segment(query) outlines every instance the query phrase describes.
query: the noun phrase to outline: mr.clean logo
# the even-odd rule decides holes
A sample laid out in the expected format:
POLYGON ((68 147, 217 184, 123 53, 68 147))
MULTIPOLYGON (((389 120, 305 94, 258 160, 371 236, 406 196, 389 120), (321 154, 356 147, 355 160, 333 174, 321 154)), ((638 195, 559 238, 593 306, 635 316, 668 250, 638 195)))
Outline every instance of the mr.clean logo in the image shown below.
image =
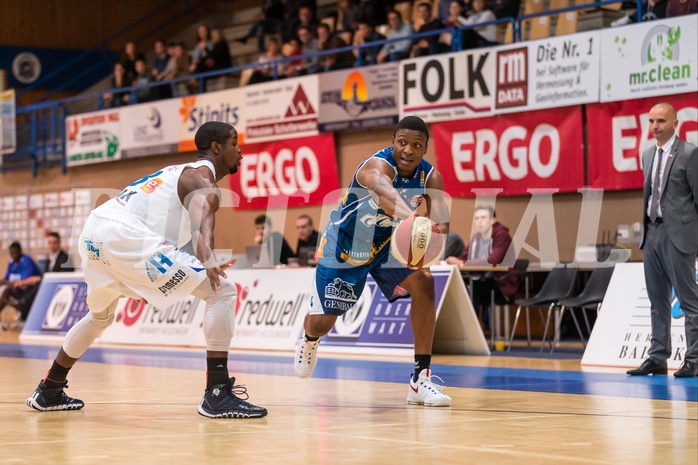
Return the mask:
POLYGON ((297 90, 284 116, 287 117, 303 116, 313 114, 316 113, 302 87, 299 85, 297 90))
POLYGON ((145 301, 141 300, 137 300, 129 297, 123 309, 120 313, 116 315, 116 322, 122 322, 126 326, 131 326, 135 324, 140 318, 146 306, 145 301))
POLYGON ((528 57, 527 56, 528 49, 525 47, 517 49, 508 50, 497 53, 497 75, 496 98, 496 108, 503 108, 521 106, 525 106, 527 102, 528 57))

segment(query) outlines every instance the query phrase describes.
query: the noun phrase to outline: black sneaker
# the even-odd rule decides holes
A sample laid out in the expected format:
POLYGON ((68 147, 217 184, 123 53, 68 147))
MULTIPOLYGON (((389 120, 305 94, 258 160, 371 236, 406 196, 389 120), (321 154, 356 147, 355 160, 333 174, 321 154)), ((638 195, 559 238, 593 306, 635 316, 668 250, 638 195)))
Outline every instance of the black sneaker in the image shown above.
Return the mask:
POLYGON ((205 390, 205 394, 198 409, 198 414, 211 418, 260 418, 266 416, 268 412, 265 408, 256 406, 245 401, 249 398, 247 392, 247 388, 241 385, 234 386, 235 378, 231 377, 227 383, 217 385, 205 390), (237 396, 245 396, 243 399, 237 396))
POLYGON ((66 381, 62 386, 54 388, 49 388, 41 381, 37 388, 33 393, 26 401, 27 406, 40 411, 78 410, 84 407, 84 401, 72 398, 66 395, 64 391, 68 386, 66 381))

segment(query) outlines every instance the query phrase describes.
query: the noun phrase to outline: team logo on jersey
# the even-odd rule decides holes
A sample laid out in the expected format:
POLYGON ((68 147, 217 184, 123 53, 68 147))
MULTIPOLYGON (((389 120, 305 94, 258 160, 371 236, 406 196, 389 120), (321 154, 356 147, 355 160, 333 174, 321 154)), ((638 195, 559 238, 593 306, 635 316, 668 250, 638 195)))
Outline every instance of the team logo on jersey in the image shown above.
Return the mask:
POLYGON ((145 261, 145 271, 151 282, 154 282, 167 272, 173 265, 173 262, 166 256, 160 252, 156 252, 156 253, 145 261))
POLYGON ((346 311, 352 308, 358 299, 353 288, 355 284, 344 281, 339 278, 336 278, 325 287, 325 299, 323 303, 325 308, 335 309, 342 311, 346 311))
POLYGON ((154 178, 147 181, 142 185, 139 188, 148 194, 151 194, 155 192, 156 188, 163 184, 163 181, 159 178, 154 178))
POLYGON ((100 260, 100 256, 102 255, 102 251, 103 245, 101 242, 95 242, 89 239, 84 241, 84 245, 86 250, 88 259, 94 261, 100 260))

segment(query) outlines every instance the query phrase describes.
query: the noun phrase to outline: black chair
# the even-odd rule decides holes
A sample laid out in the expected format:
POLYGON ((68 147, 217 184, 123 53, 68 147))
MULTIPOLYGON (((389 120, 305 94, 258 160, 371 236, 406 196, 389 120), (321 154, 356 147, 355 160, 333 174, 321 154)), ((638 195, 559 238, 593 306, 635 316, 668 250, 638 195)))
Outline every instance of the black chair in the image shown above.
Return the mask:
POLYGON ((586 285, 583 290, 578 296, 562 299, 558 302, 560 315, 560 320, 562 319, 565 309, 569 308, 575 325, 584 347, 586 347, 586 341, 581 330, 579 323, 574 311, 575 308, 580 308, 585 321, 586 327, 589 334, 591 333, 591 328, 587 314, 586 309, 591 306, 596 306, 597 314, 600 309, 601 304, 604 298, 613 273, 614 267, 600 267, 593 270, 586 285))
POLYGON ((569 268, 565 267, 552 269, 543 284, 538 294, 534 298, 520 299, 516 299, 515 304, 518 306, 507 350, 510 351, 512 345, 522 308, 526 310, 527 336, 528 346, 530 349, 531 341, 530 324, 529 311, 530 307, 537 307, 541 320, 545 325, 545 329, 542 341, 541 350, 542 353, 547 337, 547 330, 553 309, 558 306, 559 301, 570 296, 574 289, 575 280, 577 275, 577 268, 569 268), (541 307, 548 307, 547 318, 543 318, 541 307))
MULTIPOLYGON (((527 299, 528 282, 527 273, 529 259, 517 259, 514 264, 514 269, 497 278, 497 282, 508 279, 513 275, 517 275, 519 286, 516 292, 509 298, 505 297, 499 290, 493 291, 491 315, 496 316, 496 320, 500 321, 499 315, 500 307, 505 307, 506 320, 505 325, 508 325, 509 321, 508 317, 509 307, 516 304, 517 294, 524 292, 527 299)), ((491 335, 491 344, 494 345, 494 327, 491 335)), ((506 330, 503 332, 506 334, 506 330)))

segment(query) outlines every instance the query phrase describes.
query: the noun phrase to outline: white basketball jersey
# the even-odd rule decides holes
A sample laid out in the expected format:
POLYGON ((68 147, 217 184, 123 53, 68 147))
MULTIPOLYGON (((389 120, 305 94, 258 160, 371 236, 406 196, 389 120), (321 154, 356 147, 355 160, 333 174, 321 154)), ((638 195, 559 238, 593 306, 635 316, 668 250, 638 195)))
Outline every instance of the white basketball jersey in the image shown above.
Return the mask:
POLYGON ((169 166, 136 181, 125 188, 120 194, 106 202, 91 213, 96 216, 129 224, 135 221, 139 222, 154 235, 160 236, 167 242, 179 247, 187 243, 191 238, 191 234, 189 214, 181 203, 177 190, 179 177, 185 168, 206 166, 211 169, 215 179, 215 170, 211 162, 207 160, 201 160, 196 162, 179 165, 169 166))

